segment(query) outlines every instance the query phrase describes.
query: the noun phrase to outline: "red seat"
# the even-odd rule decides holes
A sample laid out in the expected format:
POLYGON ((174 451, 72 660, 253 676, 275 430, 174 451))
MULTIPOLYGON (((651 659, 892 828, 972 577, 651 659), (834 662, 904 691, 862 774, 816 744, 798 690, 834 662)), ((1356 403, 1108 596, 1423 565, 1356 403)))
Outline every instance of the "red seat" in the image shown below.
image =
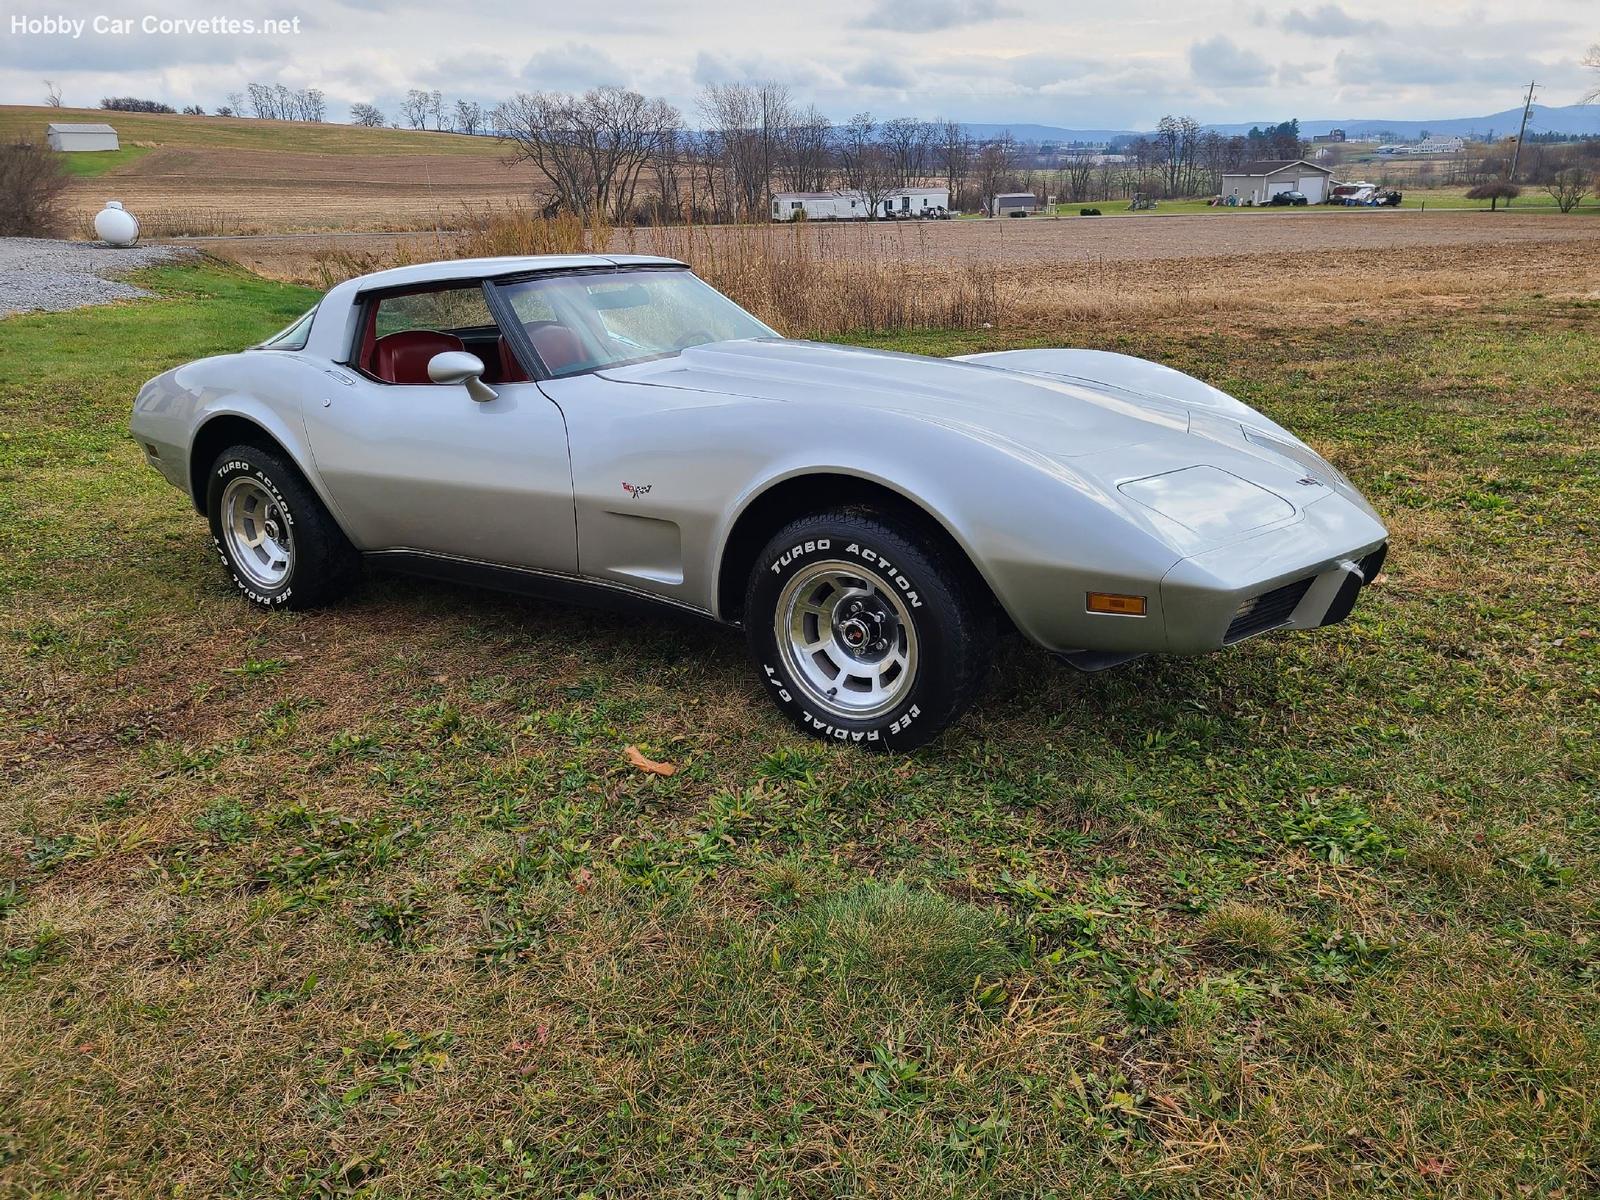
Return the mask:
POLYGON ((377 339, 373 347, 372 372, 378 379, 397 384, 428 384, 432 382, 427 373, 428 362, 437 354, 464 350, 463 341, 454 335, 428 330, 414 330, 395 333, 377 339))
POLYGON ((502 334, 498 340, 498 353, 500 368, 499 381, 504 383, 523 382, 529 381, 529 377, 517 359, 506 337, 502 334))
POLYGON ((551 323, 528 326, 529 337, 545 368, 553 375, 586 360, 581 344, 571 329, 563 325, 551 323))

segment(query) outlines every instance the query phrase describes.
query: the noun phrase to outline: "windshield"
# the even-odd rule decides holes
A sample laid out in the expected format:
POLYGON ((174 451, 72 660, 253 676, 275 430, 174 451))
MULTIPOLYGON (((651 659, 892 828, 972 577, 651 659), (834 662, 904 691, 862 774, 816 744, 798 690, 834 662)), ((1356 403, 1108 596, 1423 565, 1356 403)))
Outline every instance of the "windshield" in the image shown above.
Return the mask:
POLYGON ((499 286, 551 376, 563 376, 670 355, 695 346, 722 341, 779 336, 686 269, 647 269, 548 276, 499 286))

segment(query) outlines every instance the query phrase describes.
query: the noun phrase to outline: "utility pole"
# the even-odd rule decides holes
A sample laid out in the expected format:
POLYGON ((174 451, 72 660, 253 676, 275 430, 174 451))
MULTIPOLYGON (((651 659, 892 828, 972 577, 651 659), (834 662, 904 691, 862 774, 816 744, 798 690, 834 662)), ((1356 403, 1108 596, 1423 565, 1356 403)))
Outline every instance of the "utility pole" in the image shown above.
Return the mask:
POLYGON ((1528 90, 1522 115, 1521 124, 1514 148, 1508 181, 1514 183, 1519 159, 1534 96, 1536 82, 1531 81, 1528 90))

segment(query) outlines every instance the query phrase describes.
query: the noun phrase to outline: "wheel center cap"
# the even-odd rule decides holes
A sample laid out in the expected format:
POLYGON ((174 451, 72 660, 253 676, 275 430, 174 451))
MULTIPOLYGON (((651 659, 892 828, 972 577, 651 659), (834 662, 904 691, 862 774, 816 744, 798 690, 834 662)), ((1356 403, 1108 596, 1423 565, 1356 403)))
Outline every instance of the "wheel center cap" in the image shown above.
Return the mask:
POLYGON ((852 649, 860 649, 865 645, 869 637, 869 631, 865 622, 858 618, 852 617, 843 622, 840 628, 840 635, 846 646, 852 649))
POLYGON ((268 518, 264 523, 264 530, 268 537, 275 541, 279 540, 280 536, 279 526, 276 518, 268 518))

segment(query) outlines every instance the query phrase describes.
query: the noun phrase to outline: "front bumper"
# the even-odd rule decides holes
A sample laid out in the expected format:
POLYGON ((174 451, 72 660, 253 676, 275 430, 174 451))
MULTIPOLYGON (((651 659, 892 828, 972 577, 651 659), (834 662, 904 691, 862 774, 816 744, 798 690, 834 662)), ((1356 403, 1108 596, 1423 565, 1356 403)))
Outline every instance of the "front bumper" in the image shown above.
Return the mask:
POLYGON ((1387 530, 1363 511, 1334 497, 1306 508, 1305 521, 1181 561, 1169 570, 1160 583, 1167 653, 1197 654, 1234 644, 1274 629, 1308 629, 1335 623, 1349 616, 1361 589, 1375 578, 1387 553, 1387 530))
POLYGON ((1221 649, 1270 630, 1314 628, 1344 619, 1382 564, 1389 533, 1367 508, 1333 493, 1305 506, 1294 521, 1179 560, 1154 579, 1101 575, 1081 570, 1057 579, 1053 594, 1062 600, 1026 630, 1040 644, 1086 670, 1151 653, 1192 655, 1221 649), (1084 590, 1148 595, 1146 617, 1084 613, 1084 590))

